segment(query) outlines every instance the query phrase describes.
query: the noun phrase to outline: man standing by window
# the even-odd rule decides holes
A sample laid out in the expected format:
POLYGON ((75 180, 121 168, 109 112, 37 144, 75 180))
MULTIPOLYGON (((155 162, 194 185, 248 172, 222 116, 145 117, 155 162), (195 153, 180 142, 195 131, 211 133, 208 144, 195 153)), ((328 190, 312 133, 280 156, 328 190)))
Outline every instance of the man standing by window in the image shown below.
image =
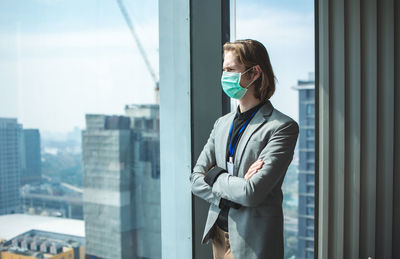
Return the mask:
POLYGON ((275 90, 275 79, 267 51, 260 42, 253 40, 241 40, 224 44, 224 52, 223 73, 221 79, 222 88, 229 97, 240 100, 236 111, 232 112, 218 119, 215 123, 209 138, 201 153, 190 177, 193 193, 203 199, 211 203, 202 242, 212 239, 214 259, 240 259, 283 258, 283 220, 282 203, 283 197, 281 187, 285 175, 292 158, 299 131, 297 123, 274 108, 269 100, 275 90))

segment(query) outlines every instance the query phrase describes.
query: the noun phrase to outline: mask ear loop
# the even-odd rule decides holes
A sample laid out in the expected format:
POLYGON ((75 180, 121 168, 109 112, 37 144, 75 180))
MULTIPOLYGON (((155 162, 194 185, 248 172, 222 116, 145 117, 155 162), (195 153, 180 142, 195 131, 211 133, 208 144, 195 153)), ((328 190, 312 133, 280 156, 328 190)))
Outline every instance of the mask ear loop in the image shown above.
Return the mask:
POLYGON ((242 75, 246 73, 254 67, 254 66, 251 67, 247 69, 247 70, 240 74, 242 75))
MULTIPOLYGON (((247 89, 259 78, 257 78, 255 79, 246 86, 245 89, 247 89)), ((249 70, 255 68, 253 67, 255 66, 251 67, 244 72, 240 74, 242 75, 249 71, 249 70)))

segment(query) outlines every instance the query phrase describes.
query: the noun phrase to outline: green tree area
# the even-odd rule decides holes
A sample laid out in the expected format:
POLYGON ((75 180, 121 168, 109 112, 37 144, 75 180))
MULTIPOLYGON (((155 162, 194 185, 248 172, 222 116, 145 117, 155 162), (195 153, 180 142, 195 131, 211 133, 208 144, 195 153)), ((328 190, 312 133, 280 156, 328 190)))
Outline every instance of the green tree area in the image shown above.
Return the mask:
POLYGON ((70 184, 78 187, 82 187, 82 172, 81 157, 81 153, 58 152, 55 154, 46 153, 42 154, 42 176, 45 178, 54 182, 62 182, 70 184))

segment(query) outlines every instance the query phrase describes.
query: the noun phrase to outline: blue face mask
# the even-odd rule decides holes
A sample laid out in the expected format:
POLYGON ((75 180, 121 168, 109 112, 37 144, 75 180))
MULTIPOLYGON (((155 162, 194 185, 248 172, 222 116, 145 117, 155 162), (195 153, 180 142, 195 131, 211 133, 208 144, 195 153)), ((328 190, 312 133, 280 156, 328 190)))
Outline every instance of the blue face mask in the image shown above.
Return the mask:
POLYGON ((252 83, 252 82, 245 88, 241 87, 240 84, 241 75, 245 74, 247 72, 252 69, 252 67, 243 72, 244 73, 226 72, 224 71, 221 78, 221 84, 224 91, 229 97, 236 99, 240 99, 244 96, 247 91, 247 89, 252 83))

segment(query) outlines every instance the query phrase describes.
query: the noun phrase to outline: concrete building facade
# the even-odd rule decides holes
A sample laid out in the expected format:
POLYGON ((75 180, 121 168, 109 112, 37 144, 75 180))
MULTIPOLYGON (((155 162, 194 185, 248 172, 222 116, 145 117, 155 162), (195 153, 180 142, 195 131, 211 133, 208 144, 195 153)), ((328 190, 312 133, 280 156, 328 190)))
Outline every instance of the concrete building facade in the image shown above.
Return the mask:
POLYGON ((159 132, 157 127, 158 121, 158 105, 156 114, 147 111, 154 110, 154 106, 126 106, 126 116, 86 115, 86 122, 87 128, 82 132, 83 183, 84 189, 83 197, 87 255, 96 258, 161 258, 160 188, 159 179, 159 132))

